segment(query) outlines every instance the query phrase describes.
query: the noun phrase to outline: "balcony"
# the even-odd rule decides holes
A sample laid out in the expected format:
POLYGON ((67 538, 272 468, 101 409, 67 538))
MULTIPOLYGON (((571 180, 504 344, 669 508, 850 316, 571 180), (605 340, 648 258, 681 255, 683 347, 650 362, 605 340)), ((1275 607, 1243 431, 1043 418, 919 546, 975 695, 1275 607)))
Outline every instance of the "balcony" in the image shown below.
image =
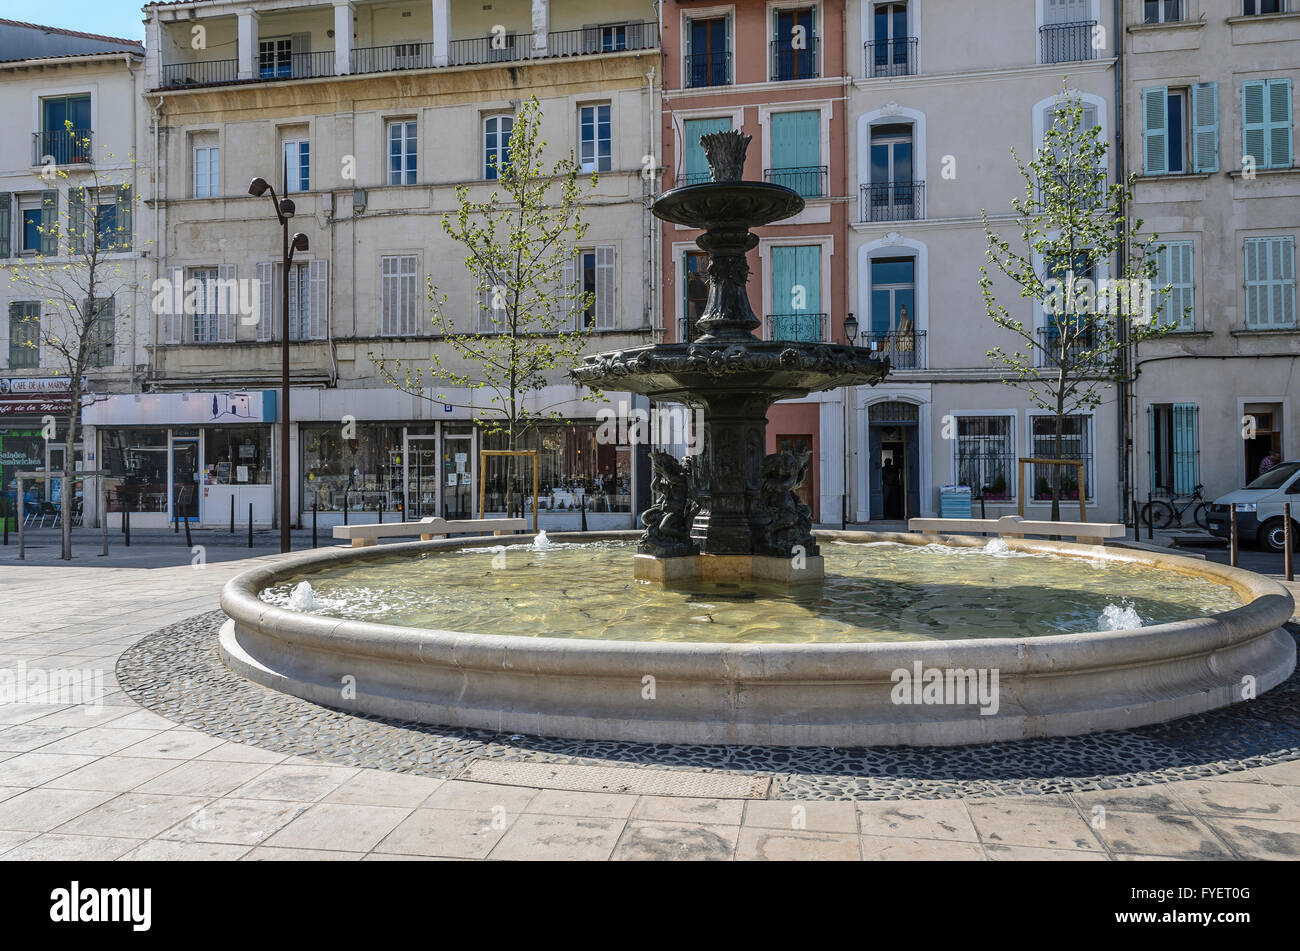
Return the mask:
POLYGON ((92 162, 93 152, 93 132, 88 129, 60 129, 33 133, 33 166, 41 166, 47 164, 47 159, 52 158, 55 165, 88 164, 92 162))
POLYGON ((901 38, 864 43, 864 75, 871 78, 911 75, 917 73, 917 51, 918 37, 899 37, 901 38))
POLYGON ((1050 64, 1091 60, 1096 58, 1096 51, 1093 46, 1092 39, 1094 28, 1098 25, 1095 20, 1040 26, 1040 59, 1042 64, 1050 64))
POLYGON ((789 40, 775 40, 771 42, 772 59, 771 81, 790 81, 818 77, 817 54, 818 37, 807 37, 807 47, 797 49, 792 47, 789 40))
POLYGON ((924 369, 926 365, 926 331, 904 331, 906 332, 868 333, 864 335, 863 345, 889 358, 893 370, 907 370, 924 369))
POLYGON ((1098 326, 1093 317, 1085 317, 1089 324, 1076 333, 1072 332, 1062 341, 1062 328, 1055 324, 1038 328, 1037 366, 1046 369, 1074 369, 1095 366, 1101 370, 1112 356, 1104 352, 1093 354, 1094 350, 1105 350, 1110 344, 1102 326, 1098 326))
MULTIPOLYGON (((433 42, 412 42, 352 49, 349 55, 349 70, 353 75, 412 69, 427 69, 613 53, 630 50, 657 49, 659 44, 658 25, 653 22, 635 22, 621 25, 549 32, 546 49, 532 49, 532 33, 505 34, 504 43, 489 36, 449 41, 444 63, 439 61, 433 42)), ((335 51, 325 50, 257 63, 258 75, 251 80, 238 78, 238 60, 228 60, 168 64, 161 67, 161 88, 180 88, 231 84, 245 82, 324 77, 335 75, 335 51)), ((729 58, 724 65, 724 79, 729 66, 729 58)))
POLYGON ((925 218, 924 197, 924 182, 901 181, 864 184, 860 186, 859 222, 889 222, 919 220, 925 218))
POLYGON ((828 314, 823 313, 768 314, 765 319, 765 339, 776 341, 803 342, 822 342, 827 340, 826 331, 828 314))
POLYGON ((809 166, 769 169, 764 170, 764 180, 770 183, 781 185, 791 189, 807 199, 823 198, 827 196, 827 184, 828 166, 809 166))
POLYGON ((688 185, 702 184, 710 181, 710 172, 697 172, 695 173, 686 173, 680 176, 676 179, 674 187, 680 187, 688 185))
POLYGON ((696 88, 730 85, 730 77, 731 55, 730 51, 693 54, 686 57, 686 88, 696 88))

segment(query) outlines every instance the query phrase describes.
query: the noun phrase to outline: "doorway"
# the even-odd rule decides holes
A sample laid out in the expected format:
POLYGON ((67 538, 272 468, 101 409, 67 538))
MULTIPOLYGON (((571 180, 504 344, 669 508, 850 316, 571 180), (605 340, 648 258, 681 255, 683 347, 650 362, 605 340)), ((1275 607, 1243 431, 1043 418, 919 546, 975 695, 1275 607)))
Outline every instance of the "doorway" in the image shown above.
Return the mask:
POLYGON ((198 488, 200 471, 199 448, 199 441, 196 437, 173 438, 171 447, 172 489, 173 510, 172 520, 199 521, 199 512, 198 488))
MULTIPOLYGON (((813 447, 812 434, 800 434, 796 435, 776 435, 777 452, 791 452, 797 457, 805 453, 811 453, 813 447)), ((813 493, 812 482, 816 471, 816 459, 810 459, 808 471, 802 484, 795 489, 795 493, 808 508, 811 512, 813 508, 813 493)))
POLYGON ((872 404, 868 409, 869 421, 869 483, 871 520, 902 521, 920 514, 920 481, 918 415, 918 405, 899 401, 872 404))
POLYGON ((441 470, 436 435, 411 435, 407 434, 404 454, 406 489, 404 502, 407 519, 414 520, 439 514, 439 488, 441 470))
POLYGON ((1270 403, 1246 404, 1243 415, 1254 418, 1254 436, 1243 440, 1244 461, 1245 467, 1243 484, 1248 484, 1260 476, 1259 467, 1264 458, 1272 451, 1281 452, 1282 404, 1270 403))
POLYGON ((474 489, 476 463, 473 451, 473 437, 471 433, 444 433, 442 439, 442 516, 449 520, 474 518, 475 500, 474 489))

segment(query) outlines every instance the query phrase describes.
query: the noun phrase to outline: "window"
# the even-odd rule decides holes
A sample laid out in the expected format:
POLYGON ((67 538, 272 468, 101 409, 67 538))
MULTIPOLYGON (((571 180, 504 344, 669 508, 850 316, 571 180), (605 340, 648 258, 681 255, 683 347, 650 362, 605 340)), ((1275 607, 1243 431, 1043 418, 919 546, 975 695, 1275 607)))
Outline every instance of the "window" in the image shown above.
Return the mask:
POLYGON ((770 168, 767 175, 769 181, 791 188, 806 198, 819 198, 825 195, 824 175, 827 169, 820 163, 821 113, 815 110, 772 113, 770 119, 770 168))
MULTIPOLYGON (((270 484, 272 475, 271 456, 271 426, 238 426, 222 425, 206 427, 204 434, 204 485, 270 484)), ((312 498, 310 483, 304 496, 308 500, 312 498)))
POLYGON ((116 250, 118 225, 116 204, 98 203, 95 208, 95 233, 96 247, 101 250, 116 250))
MULTIPOLYGON (((1092 416, 1074 413, 1063 418, 1062 448, 1059 457, 1056 450, 1056 416, 1036 415, 1032 417, 1032 454, 1034 458, 1075 460, 1083 462, 1084 488, 1085 498, 1092 499, 1094 479, 1091 440, 1092 416)), ((1050 501, 1053 465, 1031 465, 1032 497, 1035 501, 1050 501)), ((1061 499, 1079 499, 1078 472, 1074 466, 1061 466, 1061 499)))
POLYGON ((509 115, 488 116, 484 121, 484 178, 488 180, 496 180, 500 173, 509 163, 509 142, 513 128, 513 116, 509 115))
POLYGON ((219 278, 218 268, 194 268, 189 271, 189 281, 197 282, 197 287, 191 283, 186 289, 187 295, 192 289, 196 296, 194 312, 191 318, 191 338, 193 343, 210 343, 220 340, 219 321, 220 309, 216 282, 219 278))
POLYGON ((381 333, 385 335, 411 335, 417 332, 418 289, 417 278, 417 257, 413 255, 381 256, 381 333))
POLYGON ((283 180, 285 193, 310 191, 310 144, 308 139, 286 139, 282 144, 283 152, 283 180))
POLYGON ((960 416, 956 418, 955 471, 957 484, 969 486, 975 496, 991 501, 1013 499, 1015 495, 1014 476, 1016 460, 1014 445, 1014 416, 960 416))
POLYGON ((1247 238, 1244 243, 1246 310, 1246 330, 1287 329, 1296 328, 1295 236, 1247 238))
POLYGON ((414 185, 417 180, 417 130, 418 124, 416 120, 402 120, 388 122, 388 185, 414 185))
POLYGON ((91 97, 87 94, 46 98, 41 100, 41 130, 38 139, 34 164, 44 164, 46 157, 52 157, 55 163, 60 165, 89 162, 90 158, 91 120, 91 97))
POLYGON ((273 78, 287 78, 293 75, 293 42, 290 36, 259 40, 259 76, 264 79, 273 78))
POLYGON ((1199 482, 1198 419, 1198 406, 1193 403, 1153 404, 1148 407, 1149 463, 1150 488, 1153 494, 1179 495, 1190 494, 1199 482))
POLYGON ((864 187, 862 221, 885 221, 912 220, 922 217, 923 184, 914 180, 913 145, 913 127, 909 124, 887 124, 872 126, 870 144, 870 183, 864 187))
POLYGON ((605 246, 579 252, 580 288, 582 293, 592 295, 591 302, 583 314, 582 327, 601 330, 614 328, 614 260, 615 252, 613 247, 605 246))
POLYGON ((684 170, 679 185, 698 184, 708 182, 710 174, 706 155, 699 141, 703 135, 732 130, 732 121, 730 117, 701 119, 689 119, 685 121, 683 138, 684 170))
POLYGON ((915 72, 915 39, 909 36, 907 3, 879 3, 873 8, 872 39, 867 45, 868 74, 873 77, 907 75, 915 72))
POLYGON ((194 186, 194 197, 218 197, 220 193, 220 172, 219 147, 204 145, 193 148, 194 186))
POLYGON ((887 342, 892 334, 911 334, 914 328, 915 302, 915 257, 896 257, 892 258, 872 258, 870 265, 870 332, 875 348, 887 342))
POLYGON ((823 326, 826 316, 821 310, 820 286, 821 274, 821 245, 777 246, 772 248, 772 312, 768 321, 768 338, 777 340, 818 342, 825 339, 823 326))
POLYGON ((1286 168, 1292 165, 1291 79, 1287 78, 1243 82, 1242 89, 1243 156, 1252 157, 1257 168, 1286 168))
POLYGON ((730 16, 688 19, 686 32, 685 87, 692 88, 730 84, 731 66, 731 55, 729 46, 730 16))
POLYGON ((1182 8, 1182 0, 1144 0, 1143 7, 1143 22, 1149 24, 1177 22, 1184 20, 1182 8))
POLYGON ((774 38, 772 42, 772 65, 771 78, 775 81, 786 81, 811 78, 818 76, 817 61, 817 39, 815 25, 815 7, 774 10, 774 38))
POLYGON ((1243 0, 1243 15, 1271 14, 1287 12, 1287 5, 1286 0, 1243 0))
POLYGON ((1094 59, 1096 55, 1093 45, 1093 30, 1097 23, 1092 17, 1091 0, 1043 0, 1043 24, 1040 28, 1040 63, 1047 64, 1089 60, 1094 59))
POLYGON ((1149 87, 1142 90, 1143 142, 1144 173, 1149 175, 1211 172, 1218 169, 1217 83, 1203 83, 1187 88, 1149 87))
POLYGON ((42 238, 43 218, 42 211, 39 207, 35 208, 26 207, 21 210, 22 245, 21 250, 27 253, 39 253, 42 248, 42 238))
POLYGON ((9 304, 9 365, 10 369, 37 368, 40 362, 39 340, 40 336, 40 303, 36 301, 16 301, 9 304))
POLYGON ((582 173, 590 172, 609 171, 612 166, 611 147, 611 121, 609 104, 582 106, 579 111, 580 141, 580 166, 582 173))
MULTIPOLYGON (((294 262, 290 270, 289 285, 289 318, 290 340, 325 340, 328 317, 328 261, 323 259, 294 262)), ((279 291, 283 268, 279 263, 263 262, 258 265, 261 311, 257 334, 258 341, 279 339, 281 323, 281 300, 279 291)))
POLYGON ((90 330, 90 338, 89 356, 91 364, 98 367, 112 366, 114 362, 116 326, 115 299, 111 297, 96 299, 93 304, 87 301, 86 306, 94 318, 94 323, 90 330))
POLYGON ((683 255, 683 323, 678 336, 679 342, 690 342, 702 334, 696 323, 703 314, 708 300, 709 290, 707 274, 708 254, 702 251, 686 251, 683 255))
POLYGON ((1175 330, 1190 331, 1195 330, 1193 248, 1193 241, 1171 241, 1165 243, 1162 249, 1156 253, 1157 272, 1152 291, 1156 294, 1167 285, 1171 285, 1171 292, 1161 302, 1157 315, 1162 323, 1173 323, 1175 330))

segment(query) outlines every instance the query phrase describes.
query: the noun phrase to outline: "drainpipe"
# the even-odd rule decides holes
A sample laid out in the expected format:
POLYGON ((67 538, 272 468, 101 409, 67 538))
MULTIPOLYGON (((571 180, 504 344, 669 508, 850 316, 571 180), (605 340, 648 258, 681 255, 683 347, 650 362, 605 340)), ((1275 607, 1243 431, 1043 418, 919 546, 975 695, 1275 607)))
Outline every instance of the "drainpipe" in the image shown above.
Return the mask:
POLYGON ((645 324, 651 328, 654 342, 662 342, 662 337, 654 334, 662 329, 662 320, 656 320, 656 278, 655 262, 656 258, 655 219, 648 206, 655 195, 654 166, 658 165, 659 157, 655 147, 655 122, 658 115, 654 100, 656 68, 653 64, 646 74, 646 119, 647 145, 644 154, 652 157, 654 164, 650 170, 650 176, 646 182, 647 200, 643 211, 646 221, 644 234, 645 244, 644 259, 647 263, 645 280, 646 296, 645 300, 646 314, 645 324))
MULTIPOLYGON (((1134 355, 1128 343, 1128 320, 1120 320, 1118 332, 1122 345, 1122 362, 1121 375, 1117 385, 1118 409, 1117 417, 1118 481, 1121 521, 1131 508, 1132 486, 1131 448, 1133 427, 1133 390, 1136 384, 1130 372, 1134 355)), ((1124 39, 1125 33, 1120 0, 1112 0, 1113 34, 1115 38, 1116 56, 1114 85, 1115 93, 1115 166, 1118 181, 1126 182, 1128 173, 1124 145, 1124 39)), ((1118 266, 1120 275, 1126 275, 1129 262, 1129 251, 1127 239, 1123 234, 1127 226, 1128 210, 1126 202, 1121 208, 1122 221, 1117 227, 1123 237, 1118 248, 1118 266)))
MULTIPOLYGON (((167 246, 162 225, 162 205, 165 192, 164 186, 160 179, 160 119, 163 112, 164 98, 160 96, 151 111, 152 134, 153 139, 152 174, 154 225, 154 281, 162 276, 163 262, 167 254, 167 246)), ((155 374, 157 370, 156 362, 160 335, 159 315, 151 309, 151 335, 153 346, 147 377, 155 374)))

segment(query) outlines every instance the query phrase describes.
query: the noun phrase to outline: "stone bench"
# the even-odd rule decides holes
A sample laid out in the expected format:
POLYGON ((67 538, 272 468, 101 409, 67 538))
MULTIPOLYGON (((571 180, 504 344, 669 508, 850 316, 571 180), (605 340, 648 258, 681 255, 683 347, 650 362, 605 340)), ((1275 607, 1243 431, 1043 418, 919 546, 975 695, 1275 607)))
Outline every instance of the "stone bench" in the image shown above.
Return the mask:
POLYGON ((909 531, 925 533, 948 533, 957 534, 994 533, 1001 537, 1024 537, 1028 535, 1071 536, 1080 544, 1103 545, 1105 539, 1126 537, 1127 527, 1121 523, 1059 522, 1055 521, 1027 520, 1017 515, 1009 515, 994 519, 913 518, 908 521, 909 531))
POLYGON ((528 530, 529 520, 522 518, 480 519, 474 520, 447 520, 440 517, 425 517, 421 521, 348 525, 337 525, 333 527, 333 538, 350 540, 353 548, 375 546, 380 538, 419 535, 421 540, 430 540, 437 536, 473 533, 503 535, 518 530, 528 530))

